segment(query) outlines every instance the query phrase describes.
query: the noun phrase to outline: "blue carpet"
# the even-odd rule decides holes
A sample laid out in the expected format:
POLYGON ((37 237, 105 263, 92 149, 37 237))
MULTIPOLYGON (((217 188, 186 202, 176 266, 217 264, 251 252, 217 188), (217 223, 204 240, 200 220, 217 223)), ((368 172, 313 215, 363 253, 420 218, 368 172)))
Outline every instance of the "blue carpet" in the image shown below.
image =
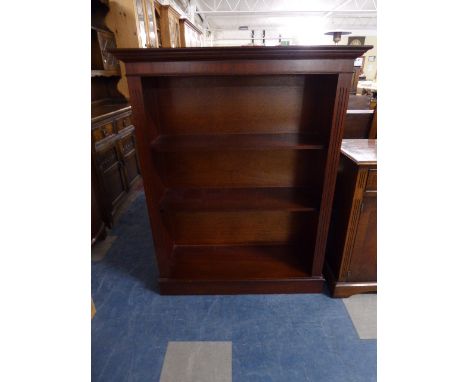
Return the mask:
POLYGON ((288 382, 312 381, 317 382, 359 382, 376 381, 376 340, 360 340, 341 300, 329 298, 326 294, 299 295, 192 296, 160 296, 157 291, 154 253, 144 194, 142 193, 129 208, 112 231, 112 235, 118 236, 103 261, 92 263, 92 294, 97 310, 96 315, 92 321, 92 380, 109 382, 130 381, 142 382, 159 380, 168 341, 232 341, 233 361, 233 382, 269 381, 288 382))

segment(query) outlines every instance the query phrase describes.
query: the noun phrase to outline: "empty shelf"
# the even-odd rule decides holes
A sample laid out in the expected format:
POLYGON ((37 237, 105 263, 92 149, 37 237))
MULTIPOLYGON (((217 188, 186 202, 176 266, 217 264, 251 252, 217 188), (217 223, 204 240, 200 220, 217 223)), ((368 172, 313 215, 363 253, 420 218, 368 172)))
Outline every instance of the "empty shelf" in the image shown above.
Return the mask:
POLYGON ((221 150, 248 150, 291 149, 323 149, 324 145, 317 141, 317 137, 306 134, 217 134, 211 135, 205 134, 203 135, 163 135, 158 137, 152 146, 156 151, 169 152, 174 151, 221 150))
POLYGON ((243 188, 209 189, 172 189, 167 191, 161 204, 163 209, 171 210, 190 211, 227 211, 250 210, 273 210, 296 211, 313 211, 318 209, 319 200, 316 190, 304 188, 243 188))

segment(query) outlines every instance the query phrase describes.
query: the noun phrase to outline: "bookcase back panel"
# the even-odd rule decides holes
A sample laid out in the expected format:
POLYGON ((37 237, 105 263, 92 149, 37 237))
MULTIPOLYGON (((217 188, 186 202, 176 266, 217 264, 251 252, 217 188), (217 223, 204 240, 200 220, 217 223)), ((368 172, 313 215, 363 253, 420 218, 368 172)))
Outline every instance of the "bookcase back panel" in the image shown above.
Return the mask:
POLYGON ((240 244, 277 243, 313 243, 317 222, 317 212, 253 211, 224 211, 220 212, 172 212, 163 213, 164 219, 170 231, 176 245, 240 244))
POLYGON ((209 151, 166 153, 154 154, 155 164, 160 167, 166 186, 180 188, 197 188, 208 187, 217 188, 264 187, 310 187, 316 189, 322 189, 323 175, 326 158, 326 152, 322 150, 282 150, 234 151, 226 150, 224 151, 209 151))
POLYGON ((148 92, 152 94, 149 106, 158 124, 158 129, 161 134, 209 134, 232 133, 311 133, 319 137, 329 138, 326 133, 330 127, 337 75, 283 75, 281 76, 252 76, 168 77, 148 78, 143 80, 148 92))

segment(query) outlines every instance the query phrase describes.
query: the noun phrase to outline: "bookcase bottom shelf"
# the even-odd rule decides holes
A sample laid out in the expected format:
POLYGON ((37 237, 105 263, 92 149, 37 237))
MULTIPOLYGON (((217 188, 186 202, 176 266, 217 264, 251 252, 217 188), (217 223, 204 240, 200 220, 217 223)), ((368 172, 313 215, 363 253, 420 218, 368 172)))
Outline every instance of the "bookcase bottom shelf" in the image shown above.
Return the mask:
POLYGON ((171 271, 170 278, 159 278, 160 294, 244 294, 267 293, 321 293, 323 286, 323 278, 310 276, 310 255, 311 248, 307 252, 299 247, 287 245, 247 245, 243 246, 176 246, 173 253, 173 265, 171 271))

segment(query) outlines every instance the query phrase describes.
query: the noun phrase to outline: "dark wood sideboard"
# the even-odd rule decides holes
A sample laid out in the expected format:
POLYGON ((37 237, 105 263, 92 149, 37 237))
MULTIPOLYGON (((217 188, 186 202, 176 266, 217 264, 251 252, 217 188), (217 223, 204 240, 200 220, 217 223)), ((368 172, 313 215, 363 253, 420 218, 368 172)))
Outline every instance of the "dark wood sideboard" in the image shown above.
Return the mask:
POLYGON ((149 214, 159 270, 159 288, 161 294, 304 293, 322 291, 324 279, 322 273, 333 195, 354 60, 371 47, 326 46, 298 47, 235 47, 164 49, 117 49, 112 52, 125 63, 149 214))
POLYGON ((332 218, 330 226, 324 272, 333 297, 348 297, 356 293, 377 292, 377 140, 357 139, 345 139, 342 143, 340 164, 338 172, 333 208, 332 218))

